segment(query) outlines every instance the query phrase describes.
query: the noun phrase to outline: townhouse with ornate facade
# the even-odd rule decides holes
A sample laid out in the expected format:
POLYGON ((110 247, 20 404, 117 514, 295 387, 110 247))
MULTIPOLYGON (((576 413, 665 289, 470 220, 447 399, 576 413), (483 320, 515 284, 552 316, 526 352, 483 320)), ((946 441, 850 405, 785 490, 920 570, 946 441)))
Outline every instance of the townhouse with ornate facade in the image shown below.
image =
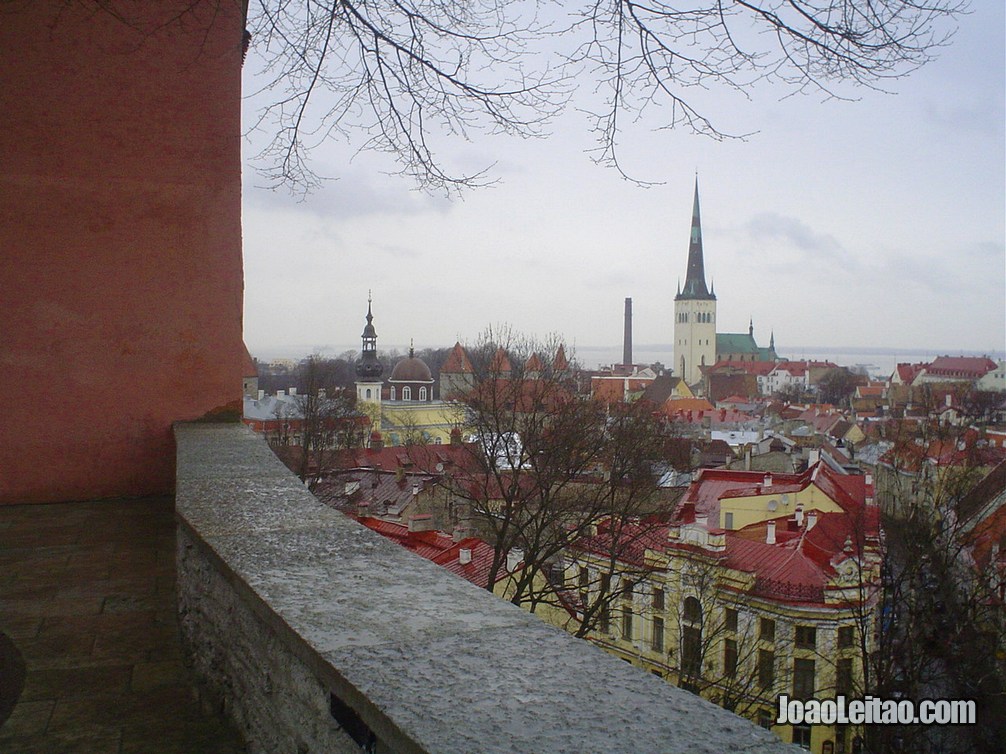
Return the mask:
MULTIPOLYGON (((880 593, 880 525, 870 475, 849 475, 822 461, 800 474, 769 474, 747 471, 701 470, 679 502, 669 522, 649 528, 637 546, 624 553, 626 579, 610 574, 608 535, 602 526, 596 536, 580 541, 565 563, 565 583, 572 592, 608 588, 621 595, 599 618, 588 638, 623 659, 773 729, 784 741, 797 743, 818 754, 854 752, 858 732, 830 725, 775 726, 777 696, 828 698, 861 690, 862 659, 872 640, 873 618, 880 593)), ((571 614, 592 600, 586 592, 569 602, 571 614)))

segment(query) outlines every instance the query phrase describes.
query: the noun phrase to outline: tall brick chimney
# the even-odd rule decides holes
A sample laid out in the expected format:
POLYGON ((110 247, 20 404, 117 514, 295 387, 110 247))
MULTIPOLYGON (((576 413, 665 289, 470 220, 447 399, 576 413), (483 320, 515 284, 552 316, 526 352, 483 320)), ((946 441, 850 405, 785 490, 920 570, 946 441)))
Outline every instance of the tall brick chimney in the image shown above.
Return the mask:
POLYGON ((632 300, 630 296, 625 299, 624 325, 623 348, 623 365, 627 366, 631 366, 633 362, 632 351, 632 300))

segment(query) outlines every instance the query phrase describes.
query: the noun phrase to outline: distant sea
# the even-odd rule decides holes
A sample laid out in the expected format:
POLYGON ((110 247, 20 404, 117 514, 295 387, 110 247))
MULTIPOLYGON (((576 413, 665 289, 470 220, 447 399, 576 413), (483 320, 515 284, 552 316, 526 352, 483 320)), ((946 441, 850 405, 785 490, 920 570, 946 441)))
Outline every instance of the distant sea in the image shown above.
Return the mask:
MULTIPOLYGON (((863 366, 872 377, 886 378, 893 372, 897 363, 912 362, 928 362, 941 355, 960 356, 987 356, 995 361, 1006 358, 1005 351, 980 351, 940 348, 926 350, 870 347, 831 347, 811 345, 807 346, 779 346, 780 357, 791 359, 829 360, 841 366, 863 366)), ((314 352, 329 357, 335 357, 349 350, 359 351, 359 343, 343 345, 309 346, 288 346, 258 349, 252 348, 252 356, 263 361, 281 358, 299 360, 314 352)), ((622 346, 589 346, 577 345, 574 355, 585 368, 592 369, 621 362, 622 346)), ((669 344, 638 344, 633 348, 633 361, 638 364, 650 364, 659 362, 668 367, 673 367, 673 347, 669 344)), ((381 349, 394 349, 406 353, 409 346, 392 344, 381 349)))
MULTIPOLYGON (((925 350, 869 347, 830 347, 809 345, 811 346, 779 346, 778 351, 781 358, 795 360, 827 360, 841 366, 852 367, 864 367, 872 377, 889 377, 898 363, 929 362, 941 355, 960 356, 987 356, 994 360, 1005 359, 1006 355, 1003 351, 972 351, 956 349, 937 349, 925 350)), ((620 362, 622 357, 622 347, 605 347, 577 346, 576 355, 582 365, 588 368, 620 362)), ((668 344, 647 345, 642 344, 633 348, 633 361, 638 364, 662 363, 666 366, 673 366, 673 347, 668 344)))

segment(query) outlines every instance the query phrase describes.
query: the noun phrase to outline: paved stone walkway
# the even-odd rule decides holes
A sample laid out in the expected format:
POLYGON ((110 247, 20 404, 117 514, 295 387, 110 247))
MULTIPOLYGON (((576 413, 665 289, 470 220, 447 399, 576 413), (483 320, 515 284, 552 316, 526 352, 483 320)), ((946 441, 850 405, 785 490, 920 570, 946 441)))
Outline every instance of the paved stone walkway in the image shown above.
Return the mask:
POLYGON ((245 751, 239 735, 223 720, 200 709, 190 672, 183 664, 175 610, 174 524, 172 499, 150 499, 131 501, 0 507, 0 630, 8 635, 23 657, 27 670, 22 692, 8 720, 0 726, 0 751, 16 754, 230 754, 245 751))

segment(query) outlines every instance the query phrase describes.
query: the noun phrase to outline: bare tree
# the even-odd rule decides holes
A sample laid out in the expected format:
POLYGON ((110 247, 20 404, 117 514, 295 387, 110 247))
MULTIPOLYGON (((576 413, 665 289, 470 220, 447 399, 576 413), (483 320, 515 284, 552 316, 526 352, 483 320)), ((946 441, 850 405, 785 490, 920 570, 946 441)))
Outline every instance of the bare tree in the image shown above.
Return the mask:
POLYGON ((313 489, 321 472, 330 465, 339 449, 360 445, 362 428, 356 408, 355 393, 339 386, 339 369, 337 363, 313 355, 300 364, 297 373, 299 387, 298 392, 287 406, 278 405, 278 426, 267 438, 274 449, 279 449, 281 456, 299 478, 313 489))
MULTIPOLYGON (((850 695, 909 699, 917 702, 937 698, 971 699, 976 702, 978 726, 874 725, 859 731, 868 751, 975 752, 995 751, 1006 732, 1006 672, 1000 659, 1006 648, 1003 573, 994 567, 984 569, 970 557, 967 521, 971 514, 968 504, 983 473, 967 463, 945 474, 930 473, 928 462, 919 467, 917 453, 901 452, 888 455, 889 471, 893 480, 878 489, 883 535, 872 543, 865 534, 874 527, 861 520, 846 547, 856 553, 860 597, 850 603, 856 615, 855 652, 862 673, 852 673, 850 695), (882 562, 881 579, 869 578, 870 562, 882 562)), ((914 442, 900 449, 920 448, 914 442)))
POLYGON ((572 103, 586 115, 598 142, 593 159, 629 177, 620 165, 618 144, 627 124, 645 117, 656 129, 682 128, 717 139, 730 138, 728 131, 709 119, 696 92, 713 87, 731 89, 746 97, 760 80, 780 85, 789 93, 811 92, 830 97, 848 97, 844 84, 878 88, 924 64, 953 36, 952 18, 966 10, 967 0, 703 0, 673 1, 601 0, 547 4, 527 0, 190 0, 151 30, 123 0, 75 0, 83 6, 101 10, 144 33, 158 33, 174 25, 199 31, 218 22, 225 2, 244 12, 247 29, 234 47, 242 49, 268 102, 251 128, 268 133, 268 143, 258 156, 271 183, 304 192, 320 185, 309 158, 311 149, 331 137, 391 154, 404 174, 424 188, 449 191, 486 184, 491 167, 459 173, 442 162, 438 143, 449 138, 469 139, 475 131, 542 136, 549 121, 572 103))
MULTIPOLYGON (((456 499, 469 510, 472 522, 495 547, 488 584, 495 584, 509 556, 520 560, 522 567, 512 572, 509 599, 534 611, 541 604, 566 608, 575 592, 566 589, 560 573, 574 543, 598 534, 599 529, 616 542, 611 559, 640 538, 639 528, 656 506, 656 479, 648 464, 659 456, 662 441, 656 422, 646 410, 630 407, 612 414, 603 404, 575 394, 576 377, 567 361, 563 344, 556 337, 543 344, 504 329, 490 330, 468 352, 474 370, 467 388, 456 390, 452 398, 464 407, 473 461, 465 467, 478 470, 444 478, 456 499)), ((601 604, 612 597, 587 588, 596 597, 581 615, 583 633, 601 613, 601 604)))
POLYGON ((780 663, 773 644, 761 641, 761 618, 759 613, 749 609, 743 596, 734 595, 728 600, 729 589, 724 589, 722 564, 708 554, 690 553, 678 562, 680 587, 676 593, 682 598, 668 605, 668 611, 677 628, 679 646, 675 647, 677 659, 678 685, 744 717, 757 720, 760 710, 775 709, 777 697, 785 691, 787 678, 779 670, 780 663))
POLYGON ((727 135, 690 95, 698 88, 727 87, 747 96, 750 85, 762 79, 781 84, 789 90, 843 96, 842 81, 877 88, 927 62, 950 35, 946 21, 966 7, 964 0, 881 0, 865 3, 836 0, 694 0, 687 2, 616 0, 548 5, 500 0, 344 0, 325 2, 259 0, 248 8, 253 50, 261 59, 265 88, 275 93, 258 122, 274 136, 262 155, 270 166, 267 173, 276 183, 310 189, 319 180, 307 164, 310 147, 334 135, 395 155, 402 171, 427 188, 448 189, 484 183, 485 172, 455 174, 441 162, 434 143, 442 132, 468 139, 472 130, 485 129, 528 136, 541 134, 545 123, 564 108, 579 83, 589 95, 574 102, 589 115, 598 143, 594 159, 621 171, 617 147, 625 123, 647 114, 657 128, 681 127, 718 139, 727 135))

